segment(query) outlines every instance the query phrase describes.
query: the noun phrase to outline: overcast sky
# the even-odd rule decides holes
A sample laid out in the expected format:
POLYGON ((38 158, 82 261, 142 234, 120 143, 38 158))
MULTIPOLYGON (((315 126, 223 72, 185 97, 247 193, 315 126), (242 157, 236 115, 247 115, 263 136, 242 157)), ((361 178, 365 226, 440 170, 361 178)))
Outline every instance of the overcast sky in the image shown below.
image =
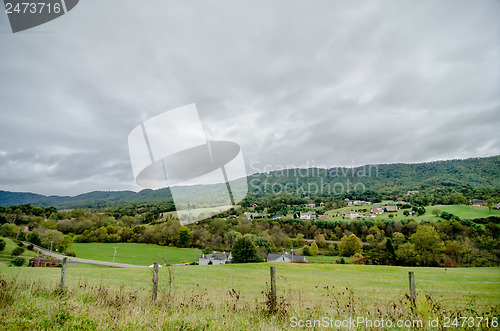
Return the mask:
POLYGON ((206 132, 211 139, 229 140, 240 143, 249 173, 271 166, 302 165, 347 166, 377 163, 415 162, 496 155, 500 154, 500 1, 370 1, 234 1, 164 1, 83 0, 69 13, 51 22, 26 31, 12 34, 6 14, 0 12, 0 190, 27 191, 45 194, 73 195, 95 190, 141 189, 134 182, 127 144, 128 133, 142 121, 170 109, 195 102, 206 132))

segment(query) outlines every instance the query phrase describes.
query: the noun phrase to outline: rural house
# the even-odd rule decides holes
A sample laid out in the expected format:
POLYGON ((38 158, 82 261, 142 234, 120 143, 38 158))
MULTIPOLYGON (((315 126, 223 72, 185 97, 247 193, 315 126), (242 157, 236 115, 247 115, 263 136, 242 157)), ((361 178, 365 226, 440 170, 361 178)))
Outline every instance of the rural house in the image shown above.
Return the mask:
POLYGON ((269 254, 267 257, 267 262, 283 262, 287 263, 292 262, 308 262, 306 258, 304 256, 294 255, 291 254, 287 252, 284 254, 269 254))
POLYGON ((473 199, 469 201, 472 206, 476 206, 481 207, 486 205, 486 202, 483 200, 477 199, 473 199))
POLYGON ((397 206, 385 206, 384 208, 386 212, 397 212, 398 208, 397 206))
POLYGON ((198 265, 219 265, 226 264, 230 263, 232 259, 232 255, 230 254, 226 254, 225 252, 223 253, 203 254, 199 259, 198 265))
POLYGON ((58 259, 52 258, 46 258, 42 256, 38 256, 31 259, 30 259, 29 263, 29 267, 55 267, 59 266, 60 262, 58 259))
POLYGON ((348 211, 350 212, 345 213, 345 217, 346 217, 352 220, 358 218, 363 217, 358 212, 352 211, 348 211))
POLYGON ((300 213, 300 219, 316 219, 316 215, 315 211, 310 211, 306 212, 300 213))
POLYGON ((244 212, 248 220, 256 218, 261 218, 268 217, 269 215, 265 213, 256 213, 258 212, 253 213, 249 212, 244 212))
POLYGON ((384 213, 384 209, 380 207, 372 207, 370 211, 372 212, 370 213, 377 215, 382 214, 384 213))

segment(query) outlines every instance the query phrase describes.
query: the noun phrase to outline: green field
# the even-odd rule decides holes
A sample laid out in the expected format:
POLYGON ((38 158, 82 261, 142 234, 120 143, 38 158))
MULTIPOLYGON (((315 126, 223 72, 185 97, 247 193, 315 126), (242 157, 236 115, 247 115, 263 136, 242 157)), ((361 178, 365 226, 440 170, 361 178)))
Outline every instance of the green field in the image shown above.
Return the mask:
MULTIPOLYGON (((309 263, 335 263, 335 262, 340 260, 342 257, 338 256, 331 256, 321 255, 317 255, 315 256, 308 256, 306 257, 309 263)), ((350 261, 354 259, 352 259, 348 257, 344 257, 345 261, 350 261)))
POLYGON ((128 243, 75 243, 71 249, 75 251, 77 257, 81 258, 112 262, 113 261, 114 247, 117 247, 117 252, 115 258, 115 263, 122 263, 138 265, 150 265, 155 262, 162 264, 166 263, 171 264, 176 264, 182 261, 193 262, 197 262, 202 251, 195 249, 170 247, 146 244, 128 243))
POLYGON ((61 268, 1 268, 0 278, 17 285, 9 290, 15 294, 9 297, 4 285, 0 294, 9 300, 9 305, 0 305, 0 329, 33 329, 35 325, 42 325, 46 328, 62 329, 106 329, 239 330, 276 330, 289 329, 289 317, 307 318, 359 316, 376 316, 378 310, 383 317, 400 316, 426 318, 451 314, 455 311, 467 312, 472 310, 479 315, 490 311, 497 317, 500 301, 500 270, 496 268, 411 268, 387 266, 348 265, 328 264, 296 264, 276 263, 278 300, 283 306, 282 316, 265 314, 265 290, 269 281, 269 263, 213 266, 182 266, 160 269, 158 299, 156 305, 151 302, 151 269, 128 269, 104 267, 91 267, 80 264, 69 264, 67 272, 67 293, 63 296, 53 294, 60 280, 61 268), (408 270, 415 271, 418 310, 413 313, 403 298, 408 291, 408 270), (443 308, 435 309, 425 295, 429 296, 443 308))
MULTIPOLYGON (((277 266, 277 283, 281 293, 289 292, 291 301, 299 305, 300 296, 309 295, 309 299, 301 304, 311 307, 323 300, 323 286, 351 287, 360 300, 369 304, 375 304, 379 301, 390 300, 406 292, 408 285, 408 271, 413 270, 415 274, 417 290, 421 293, 431 294, 444 300, 451 306, 464 305, 475 296, 477 308, 500 303, 500 269, 496 267, 486 268, 414 268, 386 266, 284 263, 260 263, 256 264, 238 264, 215 266, 181 266, 173 267, 173 290, 180 294, 195 291, 199 288, 206 290, 211 297, 216 298, 219 293, 225 294, 229 289, 236 288, 249 303, 260 297, 260 292, 269 280, 269 265, 277 266)), ((122 286, 132 289, 144 288, 149 292, 151 270, 102 267, 89 267, 83 264, 70 264, 67 273, 68 288, 76 288, 78 283, 87 283, 93 285, 101 284, 117 290, 122 286)), ((57 286, 60 276, 61 268, 46 268, 12 267, 3 269, 0 273, 10 276, 16 276, 21 280, 39 279, 57 286)), ((160 269, 160 290, 165 291, 169 272, 165 267, 160 269)))
POLYGON ((462 219, 466 219, 485 218, 492 216, 500 216, 500 210, 494 209, 490 212, 488 207, 475 207, 467 205, 438 205, 434 206, 430 206, 426 207, 426 214, 423 215, 432 214, 433 209, 437 209, 441 211, 441 212, 445 211, 453 214, 458 216, 462 219))
MULTIPOLYGON (((418 222, 423 221, 437 221, 442 219, 432 214, 432 210, 436 209, 448 212, 460 217, 462 219, 466 219, 485 218, 491 216, 500 216, 500 210, 493 209, 491 213, 487 207, 474 207, 466 205, 437 205, 435 206, 429 206, 425 207, 426 213, 420 216, 415 215, 411 216, 404 216, 403 213, 404 209, 400 209, 396 212, 391 212, 385 213, 374 218, 364 218, 371 220, 387 220, 389 219, 394 220, 413 219, 418 222), (393 214, 392 219, 387 215, 393 214)), ((325 213, 332 220, 349 222, 352 220, 342 218, 343 213, 344 214, 349 211, 361 211, 360 214, 365 209, 369 214, 369 210, 374 206, 381 206, 394 204, 390 201, 385 201, 382 203, 371 205, 349 206, 329 211, 325 213), (333 216, 339 213, 341 216, 333 216)))

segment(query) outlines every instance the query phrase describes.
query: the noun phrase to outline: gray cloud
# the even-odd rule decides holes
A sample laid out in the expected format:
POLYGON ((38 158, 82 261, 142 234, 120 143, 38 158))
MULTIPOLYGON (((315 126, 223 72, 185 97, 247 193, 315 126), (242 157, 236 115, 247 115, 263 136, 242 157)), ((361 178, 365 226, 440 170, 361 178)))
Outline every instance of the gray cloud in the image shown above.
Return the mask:
POLYGON ((114 0, 103 2, 84 1, 63 17, 31 30, 12 35, 5 15, 0 15, 0 38, 3 60, 0 64, 0 189, 56 194, 76 194, 92 190, 139 189, 134 183, 128 156, 127 135, 139 122, 169 109, 195 102, 208 135, 214 139, 227 139, 241 143, 247 164, 257 161, 262 165, 303 165, 307 161, 330 166, 374 163, 413 162, 500 154, 498 124, 500 116, 500 24, 496 18, 500 5, 497 1, 470 2, 466 1, 313 1, 221 1, 207 2, 150 1, 146 4, 114 0))

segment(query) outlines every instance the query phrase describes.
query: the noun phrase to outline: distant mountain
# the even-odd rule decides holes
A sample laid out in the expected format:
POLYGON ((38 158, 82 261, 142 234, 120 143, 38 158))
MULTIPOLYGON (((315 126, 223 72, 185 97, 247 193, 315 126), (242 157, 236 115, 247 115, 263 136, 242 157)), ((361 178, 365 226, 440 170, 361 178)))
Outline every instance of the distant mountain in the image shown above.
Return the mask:
MULTIPOLYGON (((316 168, 302 169, 288 169, 250 175, 248 179, 250 196, 264 196, 281 192, 302 195, 306 192, 316 193, 327 196, 334 195, 346 190, 354 191, 357 185, 375 192, 387 192, 411 190, 429 190, 450 187, 456 187, 472 189, 482 188, 496 191, 500 190, 500 155, 486 158, 477 158, 410 164, 392 164, 370 165, 353 168, 342 168, 320 169, 316 168)), ((92 208, 107 207, 128 204, 137 204, 165 202, 172 203, 172 196, 169 188, 156 190, 143 190, 139 192, 127 191, 113 191, 107 192, 99 191, 91 192, 75 196, 47 196, 38 194, 0 191, 0 206, 7 206, 23 204, 31 204, 45 207, 52 206, 59 209, 92 208)), ((191 198, 196 205, 208 205, 207 201, 217 199, 227 193, 224 185, 205 185, 199 187, 197 194, 193 196, 189 187, 176 187, 176 194, 191 198)))
POLYGON ((44 207, 52 206, 61 209, 90 208, 94 208, 105 207, 123 204, 135 204, 142 203, 171 201, 171 196, 169 188, 158 190, 143 190, 139 192, 127 191, 96 191, 74 196, 48 196, 31 193, 20 193, 16 192, 0 191, 0 205, 5 207, 13 205, 28 204, 36 205, 44 207))

